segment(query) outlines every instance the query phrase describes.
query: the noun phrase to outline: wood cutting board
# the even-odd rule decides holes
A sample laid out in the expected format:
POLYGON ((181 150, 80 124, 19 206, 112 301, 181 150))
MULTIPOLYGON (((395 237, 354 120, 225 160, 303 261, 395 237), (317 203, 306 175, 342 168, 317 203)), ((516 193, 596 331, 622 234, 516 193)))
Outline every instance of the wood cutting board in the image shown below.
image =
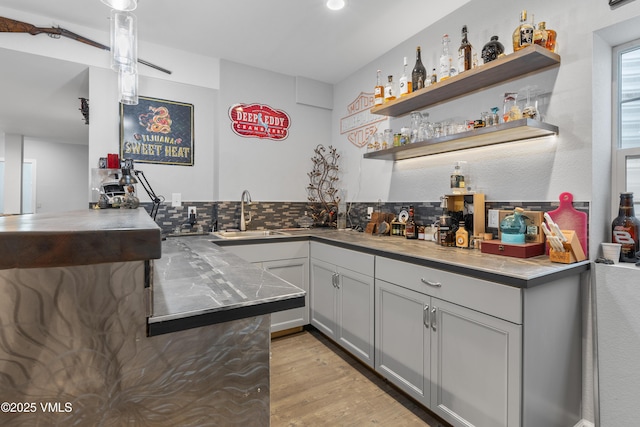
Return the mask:
POLYGON ((587 225, 587 214, 576 210, 573 206, 573 195, 568 192, 562 192, 559 197, 559 207, 552 211, 547 212, 553 220, 558 225, 561 230, 574 230, 576 233, 585 255, 588 257, 587 225))

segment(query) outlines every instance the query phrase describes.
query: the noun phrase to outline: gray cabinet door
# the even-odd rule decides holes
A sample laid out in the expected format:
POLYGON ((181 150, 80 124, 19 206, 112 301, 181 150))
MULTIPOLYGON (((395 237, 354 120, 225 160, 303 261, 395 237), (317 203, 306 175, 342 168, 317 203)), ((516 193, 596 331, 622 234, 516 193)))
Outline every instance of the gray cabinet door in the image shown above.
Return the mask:
POLYGON ((521 371, 520 367, 522 339, 521 334, 521 326, 457 305, 432 297, 431 302, 432 315, 431 320, 431 409, 443 418, 455 425, 482 427, 514 427, 520 425, 521 381, 521 371))
POLYGON ((375 369, 386 378, 425 406, 430 406, 430 330, 429 323, 430 297, 420 293, 383 281, 375 280, 376 364, 375 369))
POLYGON ((305 300, 305 306, 288 310, 271 313, 271 332, 275 332, 305 325, 309 323, 309 288, 308 284, 309 280, 309 263, 308 258, 301 258, 299 259, 293 259, 273 261, 264 261, 261 266, 267 271, 306 291, 305 300))
POLYGON ((338 267, 337 271, 339 275, 337 282, 338 304, 337 334, 336 338, 341 345, 365 363, 372 367, 374 366, 374 281, 372 277, 350 270, 338 267))
POLYGON ((311 324, 316 327, 325 334, 335 340, 337 339, 336 324, 337 315, 336 292, 337 273, 334 265, 312 258, 310 262, 310 309, 311 324))

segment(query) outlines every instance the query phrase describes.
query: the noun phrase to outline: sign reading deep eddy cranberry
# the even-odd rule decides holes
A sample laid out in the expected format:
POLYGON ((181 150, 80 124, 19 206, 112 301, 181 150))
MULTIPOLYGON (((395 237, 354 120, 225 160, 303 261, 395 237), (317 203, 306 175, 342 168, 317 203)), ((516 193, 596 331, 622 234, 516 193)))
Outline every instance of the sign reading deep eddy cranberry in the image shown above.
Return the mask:
POLYGON ((374 115, 370 113, 370 109, 374 106, 374 94, 361 92, 347 107, 347 111, 348 115, 341 118, 340 123, 340 134, 346 134, 349 141, 357 147, 362 147, 366 145, 371 136, 377 132, 378 123, 387 120, 386 116, 374 115))
POLYGON ((264 139, 281 140, 287 138, 291 121, 289 115, 284 111, 275 109, 267 105, 257 104, 235 104, 229 108, 229 114, 232 130, 238 135, 244 137, 252 137, 264 139))

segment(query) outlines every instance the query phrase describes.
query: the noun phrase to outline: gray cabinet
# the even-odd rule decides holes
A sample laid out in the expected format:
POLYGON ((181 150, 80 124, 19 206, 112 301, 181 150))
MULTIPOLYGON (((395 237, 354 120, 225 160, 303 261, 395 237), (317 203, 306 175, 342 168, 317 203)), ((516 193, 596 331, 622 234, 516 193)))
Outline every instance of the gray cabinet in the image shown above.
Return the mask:
MULTIPOLYGON (((454 298, 453 302, 435 296, 454 296, 466 287, 475 300, 486 298, 473 289, 478 286, 488 290, 494 286, 505 293, 502 300, 519 302, 519 290, 487 282, 441 271, 377 257, 376 262, 376 370, 417 400, 454 425, 469 426, 520 426, 521 325, 460 305, 461 300, 454 298)), ((476 306, 491 305, 491 301, 477 302, 476 306)))
POLYGON ((519 384, 520 326, 384 281, 376 280, 376 370, 421 403, 454 424, 482 426, 519 426, 519 384))
POLYGON ((580 419, 581 385, 581 354, 580 275, 573 274, 528 288, 518 288, 410 263, 377 256, 375 277, 376 359, 375 370, 454 426, 558 427, 575 425, 580 419))
POLYGON ((274 242, 267 243, 225 246, 225 250, 229 251, 306 291, 305 302, 305 307, 271 313, 271 333, 302 326, 309 324, 309 273, 308 242, 274 242))
POLYGON ((373 367, 374 357, 374 278, 374 256, 329 245, 311 242, 310 253, 310 323, 366 364, 373 367))

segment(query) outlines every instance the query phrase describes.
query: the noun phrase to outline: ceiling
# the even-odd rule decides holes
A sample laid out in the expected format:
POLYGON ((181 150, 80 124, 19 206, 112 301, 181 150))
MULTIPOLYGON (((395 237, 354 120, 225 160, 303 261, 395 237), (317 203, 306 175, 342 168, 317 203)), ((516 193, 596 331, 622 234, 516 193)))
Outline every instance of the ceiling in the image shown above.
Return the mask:
MULTIPOLYGON (((135 13, 138 19, 139 55, 144 58, 144 44, 151 43, 183 50, 206 56, 224 59, 294 76, 301 76, 333 84, 339 82, 363 66, 470 0, 429 1, 421 0, 347 0, 347 6, 342 11, 331 11, 324 6, 325 0, 246 0, 242 1, 204 0, 140 0, 135 13)), ((8 64, 6 55, 11 55, 12 67, 0 67, 0 93, 12 102, 0 102, 0 128, 9 133, 20 133, 31 136, 39 122, 49 120, 39 115, 52 116, 56 108, 41 108, 66 94, 65 110, 69 127, 82 129, 83 123, 79 109, 78 93, 87 87, 86 75, 70 64, 58 65, 58 61, 0 50, 1 63, 8 64), (34 64, 21 64, 35 59, 49 63, 31 68, 34 64), (28 69, 43 70, 41 75, 21 72, 28 69), (38 92, 49 98, 37 99, 38 92), (13 130, 5 130, 11 124, 13 130), (22 97, 26 106, 19 102, 22 97)), ((63 22, 67 30, 81 33, 72 24, 108 31, 109 8, 97 0, 2 0, 2 7, 28 12, 43 17, 42 22, 29 22, 42 28, 63 22)), ((61 116, 48 126, 64 130, 61 116)), ((89 130, 84 130, 84 141, 89 130)), ((107 40, 95 40, 107 44, 107 40)))

